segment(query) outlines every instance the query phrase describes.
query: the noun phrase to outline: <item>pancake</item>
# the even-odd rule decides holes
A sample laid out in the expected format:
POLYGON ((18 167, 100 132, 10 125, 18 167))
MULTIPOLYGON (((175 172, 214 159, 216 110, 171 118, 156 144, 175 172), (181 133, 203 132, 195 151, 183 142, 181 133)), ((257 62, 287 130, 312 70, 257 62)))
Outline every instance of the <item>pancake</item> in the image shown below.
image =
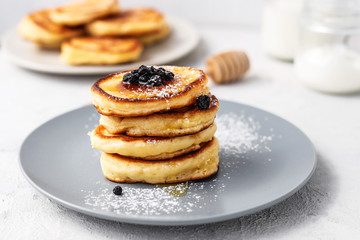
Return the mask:
POLYGON ((64 25, 71 26, 77 26, 85 24, 90 22, 101 17, 103 17, 118 11, 119 9, 119 5, 117 0, 82 0, 84 1, 79 1, 67 4, 67 5, 56 8, 50 11, 50 17, 53 22, 64 25))
POLYGON ((21 36, 26 39, 34 42, 41 47, 47 48, 56 49, 60 48, 61 43, 65 40, 77 36, 82 35, 84 32, 83 28, 73 28, 60 25, 52 21, 49 17, 49 10, 42 10, 37 12, 32 13, 25 17, 18 26, 18 30, 21 36))
POLYGON ((209 109, 199 109, 195 104, 181 109, 169 111, 161 113, 155 113, 147 116, 131 117, 126 118, 114 116, 101 116, 100 120, 100 124, 104 126, 108 132, 114 134, 119 133, 123 133, 129 136, 161 136, 166 137, 193 134, 206 128, 211 125, 214 121, 217 111, 219 107, 219 103, 216 97, 212 94, 209 109))
POLYGON ((162 40, 168 36, 170 34, 171 30, 170 26, 166 25, 161 29, 156 32, 140 36, 133 36, 135 37, 142 43, 147 46, 154 44, 162 40))
POLYGON ((165 138, 163 137, 132 137, 122 134, 109 134, 101 124, 92 132, 90 134, 91 143, 93 147, 107 153, 114 153, 135 158, 146 158, 150 160, 161 159, 165 159, 171 156, 179 155, 183 153, 176 154, 177 152, 191 147, 194 149, 202 143, 211 140, 216 130, 216 125, 214 124, 205 129, 194 134, 182 136, 165 138))
POLYGON ((93 104, 102 115, 111 116, 129 117, 149 115, 153 113, 173 109, 181 108, 195 103, 198 96, 208 94, 209 90, 206 86, 208 80, 206 75, 202 70, 186 67, 182 67, 164 66, 165 70, 173 72, 175 76, 174 79, 160 86, 149 87, 122 83, 123 77, 130 70, 109 75, 101 79, 94 84, 91 89, 92 94, 93 104))
POLYGON ((74 65, 87 64, 114 64, 128 62, 138 59, 142 52, 143 48, 142 44, 138 40, 131 38, 125 38, 123 39, 106 37, 108 38, 90 37, 80 37, 76 38, 73 38, 62 43, 61 50, 61 56, 62 61, 68 64, 74 65))
POLYGON ((89 34, 95 36, 142 36, 155 33, 167 26, 165 19, 161 13, 153 9, 145 8, 137 8, 124 11, 122 11, 102 19, 97 20, 90 23, 86 26, 86 28, 89 34))
POLYGON ((119 182, 125 182, 129 183, 140 182, 153 184, 168 183, 173 183, 194 180, 202 179, 210 176, 218 171, 219 157, 218 155, 219 147, 217 139, 214 137, 211 141, 205 144, 200 150, 165 161, 148 161, 138 160, 114 154, 103 153, 100 160, 103 173, 106 178, 112 181, 119 182))

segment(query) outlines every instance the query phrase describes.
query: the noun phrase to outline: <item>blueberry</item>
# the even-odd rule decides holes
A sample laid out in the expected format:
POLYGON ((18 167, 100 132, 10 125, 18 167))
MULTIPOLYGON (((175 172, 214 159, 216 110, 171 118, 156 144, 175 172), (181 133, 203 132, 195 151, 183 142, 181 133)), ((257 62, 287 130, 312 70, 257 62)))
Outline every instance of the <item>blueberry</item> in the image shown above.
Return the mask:
POLYGON ((133 74, 132 73, 132 78, 130 79, 130 83, 133 84, 138 84, 139 80, 139 74, 137 73, 133 74))
POLYGON ((145 65, 141 65, 138 69, 139 71, 144 70, 148 70, 148 67, 145 65))
POLYGON ((156 68, 153 66, 148 67, 144 65, 141 65, 138 69, 134 70, 133 69, 130 73, 126 73, 123 77, 123 81, 124 83, 128 83, 136 85, 158 86, 159 86, 163 84, 165 82, 173 79, 174 78, 174 74, 170 71, 166 71, 163 67, 156 68))
POLYGON ((138 79, 134 78, 132 78, 130 82, 130 84, 137 85, 138 85, 138 79))
POLYGON ((134 76, 132 77, 138 79, 140 77, 139 73, 135 73, 131 75, 134 76))
POLYGON ((144 65, 141 65, 138 70, 138 73, 141 75, 146 75, 149 71, 148 67, 144 65))
POLYGON ((156 74, 160 76, 161 78, 165 79, 165 69, 161 68, 157 69, 157 70, 156 74))
POLYGON ((157 73, 161 75, 162 74, 164 74, 166 70, 163 68, 161 67, 157 69, 157 73))
POLYGON ((151 66, 150 69, 150 73, 152 74, 156 74, 157 70, 154 66, 151 66))
POLYGON ((148 86, 158 86, 162 85, 162 80, 160 76, 158 75, 153 75, 149 80, 147 83, 148 86))
POLYGON ((148 77, 145 75, 143 75, 139 77, 139 84, 146 85, 148 80, 148 77))
POLYGON ((196 102, 196 106, 197 104, 198 108, 202 110, 203 109, 208 109, 210 105, 210 97, 206 95, 201 95, 197 98, 196 102))
POLYGON ((166 81, 169 81, 173 79, 174 77, 174 73, 173 73, 170 71, 166 71, 165 73, 165 77, 164 77, 166 81))
POLYGON ((122 194, 122 190, 121 186, 117 186, 113 189, 113 193, 116 195, 121 195, 122 194))
POLYGON ((132 74, 130 73, 126 73, 123 77, 123 82, 127 82, 126 83, 130 82, 131 78, 132 78, 132 74))

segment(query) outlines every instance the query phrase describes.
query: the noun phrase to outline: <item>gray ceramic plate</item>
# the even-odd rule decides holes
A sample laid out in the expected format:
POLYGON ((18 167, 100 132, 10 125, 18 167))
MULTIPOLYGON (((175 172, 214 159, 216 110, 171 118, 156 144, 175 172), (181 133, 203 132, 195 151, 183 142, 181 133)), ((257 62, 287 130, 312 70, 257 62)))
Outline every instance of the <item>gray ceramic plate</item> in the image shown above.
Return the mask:
MULTIPOLYGON (((28 136, 21 147, 20 156, 20 166, 27 180, 39 191, 49 198, 64 206, 82 213, 105 219, 131 223, 153 225, 186 225, 216 222, 238 217, 265 209, 285 199, 297 191, 308 181, 316 166, 316 157, 314 149, 308 138, 297 128, 288 122, 270 113, 245 105, 227 101, 222 101, 216 120, 218 127, 217 136, 220 142, 220 166, 218 174, 205 180, 188 183, 187 194, 181 197, 172 195, 174 186, 162 187, 143 184, 118 184, 108 181, 102 174, 99 162, 100 152, 91 148, 87 133, 98 123, 98 114, 92 106, 84 107, 59 116, 43 124, 28 136), (116 196, 111 191, 117 184, 123 187, 123 196, 116 196)), ((182 184, 178 188, 186 188, 182 184)))

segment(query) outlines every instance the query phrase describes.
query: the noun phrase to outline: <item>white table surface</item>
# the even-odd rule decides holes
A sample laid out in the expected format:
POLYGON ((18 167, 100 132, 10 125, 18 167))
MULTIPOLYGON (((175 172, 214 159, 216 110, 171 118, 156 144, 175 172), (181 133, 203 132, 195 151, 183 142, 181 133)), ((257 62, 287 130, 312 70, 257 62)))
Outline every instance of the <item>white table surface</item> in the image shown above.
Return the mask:
POLYGON ((21 69, 7 62, 0 50, 1 101, 0 114, 0 239, 194 239, 237 239, 241 238, 266 239, 358 239, 360 235, 360 124, 360 95, 342 96, 326 95, 306 89, 297 82, 294 76, 292 64, 272 60, 264 55, 260 46, 260 34, 259 29, 212 27, 201 27, 202 41, 197 50, 187 57, 173 64, 203 68, 206 57, 223 50, 232 49, 245 49, 251 60, 251 70, 243 82, 222 86, 210 84, 211 90, 218 98, 236 101, 258 107, 276 114, 290 121, 304 131, 310 138, 316 147, 318 155, 318 166, 313 176, 305 187, 288 199, 277 205, 255 214, 224 222, 198 226, 178 227, 158 227, 134 225, 97 219, 67 209, 49 200, 40 194, 27 183, 20 171, 17 160, 20 146, 24 138, 39 125, 60 114, 90 103, 90 87, 98 77, 94 76, 76 77, 44 74, 21 69))

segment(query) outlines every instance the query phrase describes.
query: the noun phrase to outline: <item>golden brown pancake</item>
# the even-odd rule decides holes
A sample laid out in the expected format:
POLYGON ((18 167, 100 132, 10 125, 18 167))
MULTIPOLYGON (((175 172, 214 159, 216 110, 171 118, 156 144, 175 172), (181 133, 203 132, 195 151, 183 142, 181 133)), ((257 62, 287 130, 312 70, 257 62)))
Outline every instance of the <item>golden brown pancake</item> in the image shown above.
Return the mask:
POLYGON ((166 25, 161 29, 156 32, 140 36, 132 36, 136 38, 146 46, 148 46, 156 43, 162 40, 168 36, 170 34, 171 30, 170 26, 166 25))
POLYGON ((206 86, 208 80, 206 74, 201 70, 185 67, 164 66, 165 70, 173 72, 175 76, 173 80, 166 82, 164 85, 151 87, 122 83, 123 75, 131 71, 121 72, 109 75, 101 79, 94 84, 91 88, 93 103, 100 114, 110 116, 131 117, 148 115, 153 113, 173 109, 181 108, 195 103, 197 97, 204 94, 208 94, 209 90, 206 86))
POLYGON ((21 36, 26 39, 34 42, 38 45, 45 48, 50 48, 54 49, 59 48, 62 42, 67 39, 77 36, 82 35, 84 32, 83 28, 73 28, 60 25, 52 21, 49 17, 49 10, 42 10, 30 14, 24 18, 18 26, 18 30, 21 36))
POLYGON ((85 27, 90 35, 99 36, 142 36, 155 33, 167 26, 165 19, 162 14, 157 11, 153 9, 143 8, 137 8, 119 12, 103 19, 96 20, 85 27))
POLYGON ((65 63, 73 65, 88 64, 113 64, 129 62, 138 59, 142 52, 143 48, 142 44, 136 39, 132 38, 118 38, 102 37, 104 38, 96 37, 80 37, 76 38, 73 38, 62 43, 61 50, 61 58, 65 63))
POLYGON ((136 158, 141 158, 149 160, 165 159, 183 154, 197 149, 200 144, 211 140, 216 130, 216 125, 212 124, 211 126, 199 132, 189 135, 165 138, 166 137, 132 137, 122 134, 109 134, 101 124, 92 132, 90 134, 91 143, 93 147, 107 153, 116 153, 120 155, 136 158))
POLYGON ((129 136, 161 136, 166 137, 183 135, 195 133, 204 129, 211 125, 214 121, 219 105, 217 98, 213 95, 211 95, 211 101, 208 109, 200 109, 194 104, 190 106, 176 110, 172 110, 160 113, 155 113, 147 116, 131 117, 104 116, 102 115, 100 119, 100 124, 104 126, 108 132, 113 134, 120 133, 124 133, 129 136))
POLYGON ((56 23, 69 26, 77 26, 85 24, 90 22, 101 17, 103 17, 113 13, 119 11, 119 5, 117 0, 83 0, 81 1, 73 2, 66 5, 50 10, 50 16, 51 20, 56 23))
POLYGON ((200 150, 171 159, 160 161, 146 161, 134 159, 115 154, 111 154, 103 153, 100 161, 104 176, 111 181, 132 183, 136 182, 140 182, 153 184, 182 182, 185 181, 202 179, 208 177, 217 172, 219 161, 218 150, 219 152, 219 147, 217 139, 214 137, 211 141, 205 144, 200 150))

